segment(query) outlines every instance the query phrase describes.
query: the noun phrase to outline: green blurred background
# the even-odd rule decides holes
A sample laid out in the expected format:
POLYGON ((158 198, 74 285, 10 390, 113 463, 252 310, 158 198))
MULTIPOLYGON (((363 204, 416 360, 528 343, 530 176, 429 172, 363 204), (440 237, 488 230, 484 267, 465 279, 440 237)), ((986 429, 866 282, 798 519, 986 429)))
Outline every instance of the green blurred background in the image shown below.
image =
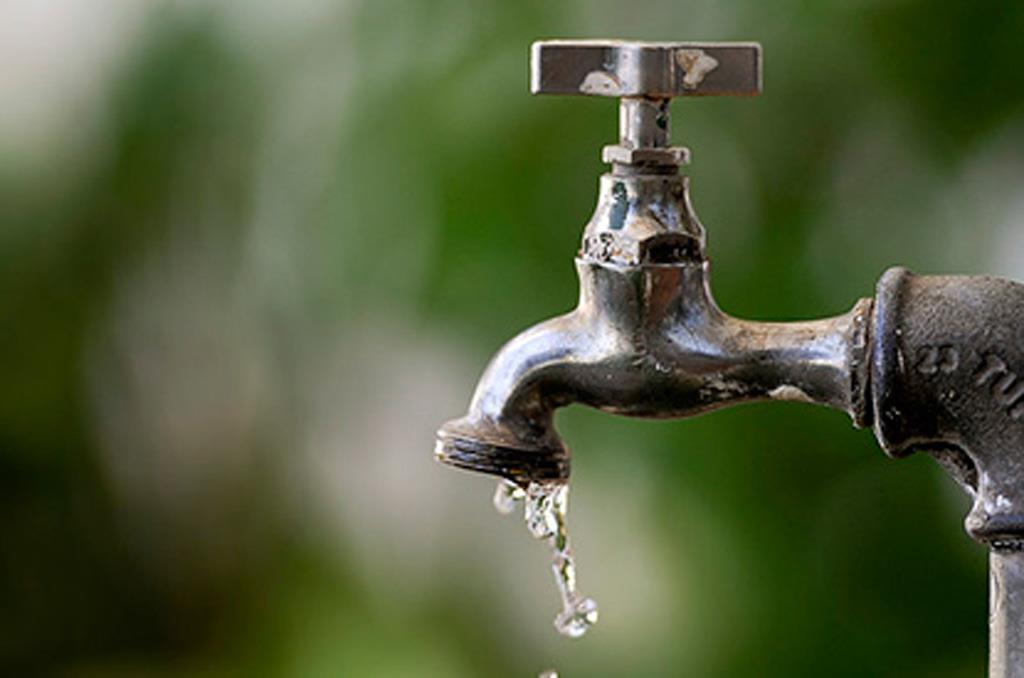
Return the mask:
POLYGON ((575 451, 571 522, 582 589, 601 603, 602 622, 580 641, 562 639, 551 626, 558 603, 546 552, 517 521, 490 510, 491 480, 441 468, 430 457, 436 424, 463 411, 484 363, 507 337, 575 303, 574 250, 595 198, 601 147, 616 135, 616 108, 610 100, 531 98, 527 90, 528 45, 540 37, 759 40, 764 46, 765 90, 761 98, 676 101, 673 137, 692 148, 693 201, 708 230, 718 301, 731 313, 758 319, 798 319, 844 312, 892 264, 927 272, 988 272, 1024 279, 1024 56, 1024 3, 917 0, 574 2, 322 0, 141 3, 134 0, 13 0, 0 7, 0 674, 14 676, 528 676, 553 667, 563 676, 981 676, 986 657, 986 556, 960 530, 968 502, 928 458, 889 461, 844 415, 800 404, 750 405, 683 422, 637 422, 570 407, 558 424, 575 451))

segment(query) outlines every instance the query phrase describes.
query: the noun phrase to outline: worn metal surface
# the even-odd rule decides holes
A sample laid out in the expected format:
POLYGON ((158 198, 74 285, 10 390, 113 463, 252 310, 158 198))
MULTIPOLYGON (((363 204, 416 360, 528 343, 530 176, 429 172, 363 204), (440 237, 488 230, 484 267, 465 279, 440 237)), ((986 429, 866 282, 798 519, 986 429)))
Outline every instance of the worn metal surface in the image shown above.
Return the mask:
POLYGON ((967 533, 990 548, 990 678, 1024 678, 1024 368, 1024 284, 988 276, 918 276, 904 269, 891 269, 878 283, 872 327, 871 407, 877 439, 887 453, 898 458, 919 450, 932 454, 974 499, 964 523, 967 533))
POLYGON ((1024 552, 990 552, 990 619, 989 678, 1024 678, 1024 552))
POLYGON ((675 167, 688 161, 688 150, 669 146, 669 99, 681 96, 747 96, 760 94, 762 81, 761 48, 757 43, 647 42, 605 40, 571 41, 536 41, 532 46, 531 73, 531 91, 536 94, 582 95, 620 97, 620 142, 602 149, 604 162, 615 163, 617 172, 628 166, 675 167))
POLYGON ((1024 365, 1024 284, 987 276, 917 276, 904 269, 891 269, 879 280, 873 325, 872 406, 876 437, 888 454, 899 457, 917 450, 931 451, 975 500, 964 523, 969 535, 997 550, 1020 551, 1024 546, 1024 380, 1019 376, 1024 365))
POLYGON ((531 72, 531 91, 536 94, 581 95, 628 97, 670 98, 679 96, 742 95, 759 94, 762 85, 761 46, 755 43, 673 42, 646 42, 607 40, 552 40, 535 42, 532 47, 531 72))
POLYGON ((495 356, 478 385, 467 417, 445 424, 438 433, 438 457, 446 463, 519 481, 565 478, 569 473, 568 450, 552 426, 554 409, 575 402, 620 415, 655 418, 686 417, 744 401, 772 399, 817 402, 862 416, 863 367, 866 363, 865 332, 871 304, 863 299, 846 315, 820 321, 789 323, 750 322, 725 315, 713 301, 708 285, 708 263, 701 258, 685 263, 621 266, 579 258, 577 264, 581 289, 579 306, 573 312, 535 326, 512 340, 495 356))
POLYGON ((871 424, 885 452, 897 458, 921 449, 931 454, 974 497, 965 525, 969 534, 991 549, 991 678, 1024 678, 1024 284, 985 276, 918 276, 899 268, 888 271, 879 282, 874 300, 861 298, 845 316, 794 323, 751 322, 725 315, 712 299, 704 229, 689 203, 687 178, 678 174, 687 152, 669 145, 668 97, 683 95, 755 93, 760 90, 760 48, 749 44, 574 42, 546 42, 533 45, 533 92, 621 96, 619 145, 604 149, 613 171, 601 177, 597 207, 585 230, 576 264, 581 287, 576 310, 528 329, 500 349, 481 378, 466 415, 440 427, 435 453, 442 462, 519 482, 568 478, 569 451, 553 427, 553 410, 577 402, 620 415, 654 418, 686 417, 741 402, 769 399, 810 401, 848 412, 859 427, 871 424))

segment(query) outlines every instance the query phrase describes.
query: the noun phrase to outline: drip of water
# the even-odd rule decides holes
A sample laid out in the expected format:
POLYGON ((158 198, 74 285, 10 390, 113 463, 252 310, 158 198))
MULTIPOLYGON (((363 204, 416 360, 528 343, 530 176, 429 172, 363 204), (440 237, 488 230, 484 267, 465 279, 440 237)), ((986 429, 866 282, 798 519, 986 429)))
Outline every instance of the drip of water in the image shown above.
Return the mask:
POLYGON ((562 602, 562 610, 555 618, 554 625, 561 634, 574 638, 581 637, 598 619, 598 609, 595 600, 583 596, 577 591, 575 565, 568 538, 566 523, 568 495, 568 484, 557 482, 538 483, 532 481, 525 490, 508 480, 501 480, 494 497, 494 505, 500 513, 507 514, 513 511, 518 501, 525 501, 524 518, 530 532, 535 538, 547 541, 551 548, 553 557, 552 567, 562 602))
POLYGON ((515 510, 517 502, 523 500, 526 495, 524 490, 516 484, 506 480, 502 480, 498 484, 493 498, 493 502, 496 509, 500 514, 505 515, 511 514, 515 510))

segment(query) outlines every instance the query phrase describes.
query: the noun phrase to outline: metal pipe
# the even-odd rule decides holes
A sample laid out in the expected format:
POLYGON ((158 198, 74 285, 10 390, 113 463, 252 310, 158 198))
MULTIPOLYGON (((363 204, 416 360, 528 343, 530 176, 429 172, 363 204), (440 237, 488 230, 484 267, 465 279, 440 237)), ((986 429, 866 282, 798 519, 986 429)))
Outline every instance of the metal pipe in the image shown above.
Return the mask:
POLYGON ((620 99, 619 122, 620 144, 624 147, 630 149, 653 148, 664 148, 668 146, 670 133, 670 113, 669 108, 670 100, 666 98, 643 98, 625 97, 620 99))
POLYGON ((990 552, 990 603, 989 626, 990 631, 989 654, 989 678, 1024 678, 1024 551, 996 551, 990 552))

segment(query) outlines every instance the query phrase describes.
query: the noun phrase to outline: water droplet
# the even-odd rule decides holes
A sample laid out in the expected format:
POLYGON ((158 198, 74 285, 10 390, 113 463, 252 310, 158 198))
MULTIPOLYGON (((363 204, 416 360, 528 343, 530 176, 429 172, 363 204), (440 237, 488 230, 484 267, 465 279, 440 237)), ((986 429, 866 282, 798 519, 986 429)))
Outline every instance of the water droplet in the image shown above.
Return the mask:
POLYGON ((598 622, 598 610, 596 602, 590 598, 577 598, 572 609, 564 609, 556 618, 554 623, 557 630, 568 637, 577 638, 585 634, 588 628, 598 622))
POLYGON ((537 678, 558 678, 558 672, 552 669, 542 671, 537 678))
MULTIPOLYGON (((574 638, 581 637, 598 619, 597 603, 592 599, 581 596, 577 591, 575 561, 570 548, 566 524, 568 501, 568 484, 564 482, 532 482, 525 489, 510 480, 501 480, 497 486, 493 500, 495 508, 502 514, 509 514, 515 509, 518 502, 525 500, 524 519, 533 537, 547 541, 552 550, 552 567, 562 604, 562 610, 555 618, 554 625, 561 634, 574 638)), ((557 673, 551 671, 550 675, 557 678, 557 673)), ((540 674, 545 677, 549 672, 540 674)))
POLYGON ((561 634, 574 638, 580 637, 599 619, 596 601, 580 595, 577 589, 576 568, 567 533, 566 519, 568 504, 568 483, 532 483, 526 488, 525 520, 530 531, 536 538, 547 541, 552 550, 552 569, 562 602, 562 610, 555 618, 554 625, 561 634))
POLYGON ((526 491, 525 520, 529 530, 537 539, 546 539, 558 536, 564 522, 568 489, 568 485, 564 483, 530 483, 526 491))
POLYGON ((498 484, 493 499, 494 506, 498 512, 504 515, 512 513, 516 508, 516 504, 524 499, 526 495, 523 489, 512 481, 502 479, 498 484))

